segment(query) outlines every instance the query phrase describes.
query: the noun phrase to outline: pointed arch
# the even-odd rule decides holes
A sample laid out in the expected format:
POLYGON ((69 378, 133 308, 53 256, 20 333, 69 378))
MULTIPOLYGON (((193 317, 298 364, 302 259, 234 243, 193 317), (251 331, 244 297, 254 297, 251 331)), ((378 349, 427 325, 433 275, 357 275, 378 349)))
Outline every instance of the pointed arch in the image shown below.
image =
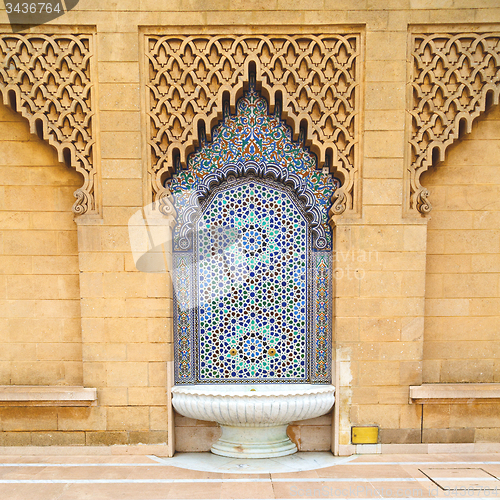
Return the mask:
POLYGON ((332 233, 328 216, 333 196, 339 184, 332 175, 316 168, 316 159, 304 145, 304 134, 293 142, 290 127, 277 116, 268 113, 268 104, 252 85, 237 104, 235 116, 225 109, 224 118, 212 131, 212 141, 208 141, 201 131, 202 145, 189 157, 186 170, 178 165, 175 173, 166 183, 167 200, 177 215, 173 241, 174 343, 176 383, 239 383, 243 380, 265 383, 329 383, 331 374, 331 336, 333 289, 332 233), (219 319, 214 317, 215 309, 227 311, 223 317, 231 323, 222 329, 219 319), (259 358, 246 359, 245 346, 259 350, 259 358), (253 314, 260 319, 259 327, 245 321, 253 314), (258 280, 252 277, 256 273, 263 275, 258 280))

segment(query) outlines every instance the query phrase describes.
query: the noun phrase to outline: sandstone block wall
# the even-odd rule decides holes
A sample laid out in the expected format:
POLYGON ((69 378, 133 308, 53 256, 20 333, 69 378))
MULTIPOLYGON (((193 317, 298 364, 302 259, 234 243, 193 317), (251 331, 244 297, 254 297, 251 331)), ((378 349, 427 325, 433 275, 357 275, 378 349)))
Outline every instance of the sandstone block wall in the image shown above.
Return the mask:
MULTIPOLYGON (((500 130, 500 107, 494 107, 477 123, 472 132, 452 147, 446 160, 425 175, 424 183, 429 189, 434 202, 434 209, 429 218, 427 240, 427 248, 423 380, 429 383, 498 383, 500 379, 500 337, 499 333, 500 317, 500 170, 499 166, 500 130)), ((498 403, 478 403, 471 405, 423 405, 423 442, 454 442, 497 441, 500 434, 500 424, 493 415, 499 415, 500 407, 498 403)))
MULTIPOLYGON (((72 216, 73 192, 81 185, 80 175, 58 162, 53 148, 30 133, 27 122, 7 107, 0 105, 0 207, 0 239, 2 246, 0 261, 0 385, 82 385, 82 348, 77 228, 72 216)), ((76 431, 68 429, 68 416, 73 413, 64 409, 5 407, 0 406, 0 445, 85 444, 85 436, 79 427, 76 431), (65 431, 53 434, 57 430, 65 431)))
MULTIPOLYGON (((443 0, 314 0, 307 2, 212 0, 124 1, 82 0, 74 10, 47 25, 31 28, 32 33, 93 33, 98 144, 95 155, 98 215, 72 217, 73 191, 82 184, 79 175, 58 162, 54 150, 30 134, 26 122, 6 107, 0 107, 0 384, 81 385, 98 388, 98 406, 89 408, 0 408, 1 444, 79 444, 165 443, 167 439, 166 362, 172 359, 172 289, 167 275, 137 272, 130 251, 127 223, 131 215, 149 202, 146 91, 144 34, 359 33, 361 37, 359 99, 359 167, 355 177, 356 205, 349 214, 335 218, 335 245, 336 257, 334 349, 338 395, 338 426, 332 431, 325 419, 290 429, 304 444, 304 449, 325 449, 336 444, 349 445, 351 425, 379 425, 381 442, 498 441, 497 407, 490 404, 424 406, 422 434, 422 406, 408 403, 409 386, 427 382, 498 382, 499 222, 498 109, 479 118, 477 128, 448 152, 447 160, 423 178, 435 207, 429 218, 407 211, 408 126, 409 37, 410 32, 498 32, 500 12, 497 0, 455 1, 443 0)), ((208 449, 215 436, 214 428, 178 418, 179 446, 184 449, 208 449)), ((11 33, 3 4, 0 8, 1 32, 11 33)))
POLYGON ((1 271, 1 310, 0 384, 9 385, 82 385, 82 357, 77 229, 70 211, 73 191, 80 185, 80 175, 59 163, 53 149, 35 136, 31 135, 27 123, 19 115, 2 105, 0 109, 0 138, 1 214, 0 218, 2 246, 1 271))

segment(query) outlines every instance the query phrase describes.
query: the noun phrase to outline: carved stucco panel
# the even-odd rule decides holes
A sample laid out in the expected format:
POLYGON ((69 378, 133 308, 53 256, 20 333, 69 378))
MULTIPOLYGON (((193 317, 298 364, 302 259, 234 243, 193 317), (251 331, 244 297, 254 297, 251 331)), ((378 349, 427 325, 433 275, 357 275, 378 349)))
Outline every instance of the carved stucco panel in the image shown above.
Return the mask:
POLYGON ((425 214, 433 208, 428 200, 429 192, 420 184, 420 177, 436 160, 444 161, 446 149, 458 139, 462 131, 471 132, 473 121, 483 113, 489 103, 498 104, 500 91, 500 33, 479 34, 475 33, 462 33, 460 34, 413 34, 411 41, 411 71, 409 89, 411 124, 409 147, 409 164, 407 172, 409 179, 407 186, 409 192, 407 209, 425 214))
POLYGON ((200 144, 200 123, 209 140, 212 128, 222 119, 224 102, 228 103, 233 113, 237 101, 250 77, 250 65, 254 67, 257 84, 270 104, 271 113, 278 106, 282 106, 282 116, 292 128, 294 141, 300 139, 317 155, 320 168, 326 166, 342 180, 342 186, 335 191, 331 215, 354 210, 358 165, 359 120, 360 36, 355 34, 343 36, 339 35, 209 36, 146 36, 148 82, 147 101, 148 125, 147 138, 150 155, 148 169, 152 200, 159 200, 167 196, 163 181, 178 168, 186 168, 188 155, 200 144))
POLYGON ((84 183, 75 193, 76 201, 73 206, 73 211, 77 215, 98 213, 96 201, 95 120, 95 90, 92 80, 93 38, 91 34, 70 35, 20 34, 0 35, 0 91, 4 104, 11 106, 29 121, 31 132, 48 141, 57 150, 59 161, 68 163, 83 175, 84 183))

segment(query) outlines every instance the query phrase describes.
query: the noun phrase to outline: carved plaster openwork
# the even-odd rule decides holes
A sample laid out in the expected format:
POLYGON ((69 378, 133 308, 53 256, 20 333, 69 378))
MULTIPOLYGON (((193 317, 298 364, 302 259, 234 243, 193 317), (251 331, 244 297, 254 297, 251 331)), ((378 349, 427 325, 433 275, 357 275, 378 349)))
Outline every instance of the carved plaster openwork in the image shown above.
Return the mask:
POLYGON ((31 132, 48 141, 57 150, 59 161, 72 165, 84 178, 83 186, 74 193, 76 200, 73 206, 74 214, 97 213, 95 194, 96 173, 95 160, 95 124, 93 107, 95 100, 91 74, 91 63, 93 51, 92 34, 79 35, 9 34, 0 36, 0 59, 3 63, 0 67, 0 92, 6 105, 10 105, 28 119, 31 132))
POLYGON ((444 161, 446 149, 457 140, 462 131, 471 132, 473 121, 485 111, 488 103, 498 104, 500 91, 500 33, 483 34, 465 33, 462 34, 415 34, 412 38, 412 73, 410 83, 412 101, 410 105, 411 125, 409 178, 410 190, 409 208, 427 214, 432 208, 427 198, 430 193, 420 184, 420 177, 433 163, 433 157, 444 161))
POLYGON ((353 209, 354 187, 358 166, 357 158, 360 68, 358 63, 360 51, 359 35, 328 35, 182 36, 148 36, 146 40, 148 71, 148 141, 151 157, 149 167, 150 184, 154 201, 167 195, 163 182, 178 168, 186 168, 187 157, 199 144, 204 133, 210 141, 211 130, 223 116, 224 103, 228 102, 233 113, 238 98, 242 95, 244 85, 249 81, 251 72, 255 71, 257 85, 269 102, 271 112, 280 107, 282 116, 292 128, 294 141, 300 139, 317 155, 319 168, 326 166, 342 180, 342 186, 335 191, 331 216, 353 209))

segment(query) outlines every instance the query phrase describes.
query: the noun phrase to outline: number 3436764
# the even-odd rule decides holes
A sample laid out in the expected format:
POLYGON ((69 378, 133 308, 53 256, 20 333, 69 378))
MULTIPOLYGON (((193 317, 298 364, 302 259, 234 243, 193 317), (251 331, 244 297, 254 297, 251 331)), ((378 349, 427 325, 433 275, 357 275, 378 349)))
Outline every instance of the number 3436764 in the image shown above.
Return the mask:
POLYGON ((8 14, 14 13, 23 14, 27 14, 44 13, 61 12, 61 6, 59 2, 55 3, 55 5, 52 3, 6 3, 6 9, 8 14))

